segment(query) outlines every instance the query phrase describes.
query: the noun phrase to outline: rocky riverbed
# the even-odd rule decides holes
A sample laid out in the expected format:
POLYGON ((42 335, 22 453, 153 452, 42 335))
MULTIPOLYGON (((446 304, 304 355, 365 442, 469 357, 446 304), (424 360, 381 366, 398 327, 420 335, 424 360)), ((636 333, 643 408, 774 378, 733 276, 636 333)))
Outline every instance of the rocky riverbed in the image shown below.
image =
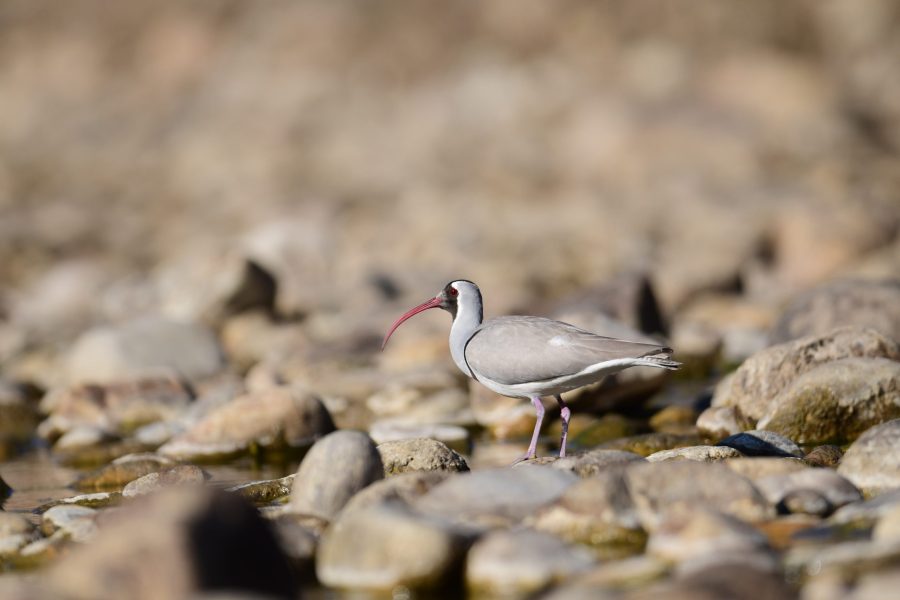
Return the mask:
POLYGON ((9 0, 0 11, 0 598, 64 600, 119 598, 524 598, 546 600, 676 598, 874 599, 894 596, 900 575, 900 92, 897 4, 888 0, 740 4, 701 0, 685 15, 658 1, 473 3, 217 1, 208 3, 9 0), (684 366, 676 373, 636 368, 571 393, 570 456, 556 459, 560 427, 556 402, 549 402, 537 459, 512 465, 524 452, 536 417, 529 402, 497 396, 460 374, 448 356, 446 315, 428 314, 409 322, 381 353, 380 339, 394 318, 459 276, 480 284, 488 316, 519 313, 554 317, 615 338, 666 340, 684 366))

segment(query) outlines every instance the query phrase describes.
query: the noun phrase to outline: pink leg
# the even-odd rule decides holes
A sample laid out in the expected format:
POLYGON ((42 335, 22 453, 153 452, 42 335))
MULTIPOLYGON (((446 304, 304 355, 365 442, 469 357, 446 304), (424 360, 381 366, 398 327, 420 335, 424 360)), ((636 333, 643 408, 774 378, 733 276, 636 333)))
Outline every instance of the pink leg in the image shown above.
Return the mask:
POLYGON ((541 401, 540 397, 531 397, 531 401, 535 408, 537 417, 532 437, 527 453, 521 458, 517 460, 514 464, 525 460, 529 460, 536 457, 536 448, 539 435, 545 410, 541 401))
POLYGON ((560 407, 561 411, 562 430, 559 457, 561 458, 566 456, 566 447, 569 423, 571 414, 570 410, 563 400, 560 395, 556 395, 555 397, 560 407))

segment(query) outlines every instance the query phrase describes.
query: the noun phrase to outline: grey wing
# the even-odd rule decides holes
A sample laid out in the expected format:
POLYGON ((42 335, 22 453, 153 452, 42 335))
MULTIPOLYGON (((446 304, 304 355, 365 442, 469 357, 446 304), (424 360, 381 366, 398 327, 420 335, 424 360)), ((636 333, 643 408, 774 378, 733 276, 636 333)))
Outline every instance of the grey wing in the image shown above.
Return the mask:
POLYGON ((592 365, 610 360, 672 353, 670 349, 660 345, 632 342, 600 336, 565 323, 538 317, 509 316, 488 320, 473 334, 466 346, 465 357, 468 364, 475 372, 504 385, 543 381, 577 373, 592 365))

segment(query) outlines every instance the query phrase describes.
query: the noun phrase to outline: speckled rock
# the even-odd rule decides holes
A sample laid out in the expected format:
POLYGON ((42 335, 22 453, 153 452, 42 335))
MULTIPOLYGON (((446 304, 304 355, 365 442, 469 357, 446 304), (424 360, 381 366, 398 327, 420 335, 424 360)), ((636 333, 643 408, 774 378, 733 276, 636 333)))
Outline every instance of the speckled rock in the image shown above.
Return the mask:
POLYGON ((694 510, 703 507, 722 512, 750 522, 761 521, 773 515, 774 511, 751 482, 720 463, 706 463, 684 460, 680 461, 637 464, 628 468, 624 474, 643 527, 651 532, 660 524, 667 514, 694 510))
POLYGON ((888 420, 900 417, 900 362, 883 358, 847 358, 822 365, 799 376, 773 402, 758 423, 759 429, 769 429, 804 444, 851 441, 868 428, 888 420))
POLYGON ((194 465, 178 465, 161 471, 150 473, 132 481, 123 487, 122 495, 127 498, 139 496, 156 492, 164 488, 179 486, 198 486, 204 483, 208 476, 202 469, 194 465))
POLYGON ((704 462, 712 462, 741 457, 744 454, 733 448, 721 446, 688 446, 669 450, 665 450, 652 454, 647 457, 647 462, 659 462, 681 460, 688 460, 704 462))
POLYGON ((804 454, 798 445, 786 437, 770 431, 762 430, 753 430, 739 433, 728 437, 719 442, 719 446, 734 448, 746 456, 769 456, 802 458, 804 454))
POLYGON ((295 477, 295 473, 281 478, 270 480, 255 481, 239 484, 226 489, 226 491, 237 493, 241 495, 256 505, 262 505, 286 499, 290 496, 295 477))
POLYGON ((838 473, 848 479, 867 495, 876 495, 900 487, 900 453, 896 452, 900 444, 900 419, 893 420, 871 428, 861 435, 847 450, 838 468, 838 473))
POLYGON ((578 478, 571 473, 543 466, 532 466, 524 469, 503 468, 478 470, 453 476, 438 484, 413 503, 413 507, 425 513, 446 518, 467 525, 488 527, 507 526, 517 523, 542 506, 549 504, 561 496, 578 478))
POLYGON ((464 458, 444 444, 436 440, 425 438, 410 439, 383 443, 377 447, 383 463, 386 476, 411 471, 433 471, 438 470, 456 472, 468 471, 469 468, 464 458))
POLYGON ((158 453, 179 460, 198 462, 219 460, 258 449, 274 452, 294 451, 308 447, 318 438, 334 430, 334 425, 327 410, 316 396, 290 388, 282 387, 244 395, 213 409, 185 432, 158 449, 158 453))
POLYGON ((369 434, 378 445, 383 444, 408 440, 427 438, 438 441, 456 452, 466 453, 470 450, 471 442, 471 436, 468 430, 458 425, 446 424, 421 424, 383 420, 372 423, 369 427, 369 434))
POLYGON ((900 339, 900 280, 839 280, 827 283, 802 294, 792 301, 784 311, 773 328, 771 339, 775 344, 803 336, 823 334, 835 327, 846 326, 864 327, 877 330, 896 341, 900 339))
POLYGON ((832 445, 821 445, 814 448, 804 457, 804 461, 811 466, 820 467, 829 467, 834 468, 839 464, 843 456, 843 452, 839 447, 832 445))
POLYGON ((595 561, 589 552, 576 546, 571 546, 551 535, 526 529, 498 531, 487 534, 470 549, 466 564, 466 586, 475 597, 485 597, 524 598, 590 567, 595 561))
POLYGON ((796 378, 822 364, 849 357, 879 357, 900 360, 900 349, 897 342, 874 330, 843 327, 825 334, 809 336, 767 348, 750 357, 730 376, 726 378, 717 386, 713 400, 713 406, 736 406, 748 419, 759 420, 764 416, 781 393, 790 386, 796 378))
POLYGON ((100 383, 165 374, 194 379, 210 376, 224 367, 224 356, 213 332, 200 325, 155 317, 146 317, 113 327, 99 327, 87 331, 77 340, 66 358, 66 379, 70 382, 91 382, 100 383))
POLYGON ((321 540, 316 561, 316 571, 320 581, 330 587, 349 589, 391 590, 399 586, 415 590, 434 589, 451 582, 458 571, 462 557, 471 542, 468 535, 443 520, 417 514, 401 503, 387 502, 344 512, 326 531, 321 540))
POLYGON ((353 431, 337 431, 324 437, 313 446, 302 461, 295 477, 290 505, 292 511, 330 519, 336 515, 352 496, 370 484, 384 478, 384 468, 375 444, 365 433, 353 431))
POLYGON ((623 475, 624 467, 606 470, 572 485, 556 502, 539 510, 525 521, 527 525, 541 531, 551 533, 567 541, 591 547, 596 555, 605 559, 616 558, 641 552, 646 539, 623 475))

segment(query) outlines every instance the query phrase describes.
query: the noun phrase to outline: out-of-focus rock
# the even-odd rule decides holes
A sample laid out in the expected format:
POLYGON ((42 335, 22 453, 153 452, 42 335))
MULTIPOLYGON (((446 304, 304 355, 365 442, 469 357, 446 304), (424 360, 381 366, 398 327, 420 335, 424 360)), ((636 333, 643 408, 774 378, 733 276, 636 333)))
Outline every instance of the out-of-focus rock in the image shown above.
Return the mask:
POLYGON ((848 504, 862 500, 862 496, 858 489, 851 482, 829 469, 821 469, 811 468, 781 475, 771 475, 754 479, 754 483, 759 490, 771 504, 776 505, 783 502, 790 495, 797 492, 806 490, 816 492, 826 498, 832 510, 836 509, 848 504))
POLYGON ((675 405, 670 405, 665 407, 651 417, 649 421, 650 426, 655 432, 682 434, 686 433, 689 434, 697 432, 695 426, 698 416, 695 410, 691 406, 675 405))
POLYGON ((150 473, 134 480, 125 485, 122 491, 123 497, 129 498, 157 492, 165 488, 183 486, 198 486, 204 483, 208 476, 202 469, 193 465, 178 465, 161 471, 150 473))
POLYGON ((602 449, 622 450, 635 453, 645 457, 660 451, 697 445, 703 443, 698 434, 692 434, 648 433, 622 438, 605 443, 601 445, 602 449))
POLYGON ((469 552, 466 563, 466 587, 477 597, 528 597, 555 583, 587 569, 594 563, 594 559, 585 549, 570 545, 549 534, 526 529, 508 531, 497 531, 488 534, 475 543, 469 552))
POLYGON ((900 361, 900 348, 895 341, 874 330, 843 327, 821 335, 814 335, 773 346, 758 353, 746 360, 731 376, 726 378, 717 386, 713 400, 713 406, 736 406, 748 419, 759 420, 764 416, 780 393, 790 386, 796 378, 822 364, 849 357, 886 358, 900 361))
POLYGON ((403 420, 386 419, 377 421, 371 424, 369 432, 374 441, 379 444, 396 443, 411 440, 425 438, 432 439, 449 447, 453 451, 466 453, 470 450, 471 442, 471 436, 468 430, 458 425, 446 424, 419 424, 409 423, 403 420))
POLYGON ((454 583, 454 577, 458 576, 463 556, 470 543, 469 536, 463 531, 442 520, 415 513, 401 503, 391 502, 376 504, 342 513, 323 535, 316 560, 316 569, 319 580, 327 586, 346 589, 390 590, 399 586, 415 590, 434 590, 454 583))
POLYGON ((508 526, 519 522, 539 508, 552 502, 561 496, 578 478, 573 474, 543 466, 531 466, 521 469, 484 469, 453 476, 438 484, 413 503, 413 507, 423 513, 449 519, 467 526, 491 527, 508 526))
POLYGON ((155 317, 145 317, 112 327, 107 326, 91 329, 82 334, 68 353, 65 368, 66 379, 70 382, 106 383, 118 380, 167 375, 181 376, 189 380, 202 378, 215 374, 224 367, 223 353, 213 332, 200 325, 155 317))
POLYGON ((843 451, 838 446, 830 445, 821 445, 814 448, 804 457, 804 461, 811 466, 820 467, 837 467, 843 456, 843 451))
POLYGON ((751 482, 720 463, 708 463, 687 460, 639 464, 627 468, 626 479, 642 524, 651 533, 665 519, 667 514, 696 510, 699 506, 722 512, 750 522, 762 521, 772 515, 773 511, 764 498, 751 482))
POLYGON ((635 554, 642 550, 646 539, 625 481, 622 468, 612 468, 570 486, 556 502, 541 509, 527 519, 526 524, 539 530, 548 532, 568 541, 591 547, 598 556, 608 559, 635 554))
POLYGON ((76 428, 86 426, 113 434, 125 434, 147 423, 174 420, 185 411, 193 399, 193 393, 181 380, 165 377, 139 378, 99 385, 91 384, 80 384, 53 390, 44 397, 41 403, 41 410, 50 415, 39 425, 38 434, 52 440, 76 428))
POLYGON ((34 540, 36 536, 35 526, 22 514, 0 511, 0 558, 8 560, 14 557, 18 552, 22 548, 34 540))
POLYGON ((31 401, 23 387, 7 380, 0 379, 0 459, 7 455, 12 454, 16 446, 24 442, 33 435, 39 419, 35 404, 31 401))
POLYGON ((774 399, 767 412, 759 421, 758 427, 776 432, 804 444, 843 442, 852 440, 869 427, 900 416, 900 362, 883 358, 848 358, 821 365, 798 377, 774 399))
POLYGON ((44 512, 41 517, 41 529, 46 536, 50 536, 59 531, 68 538, 80 543, 87 542, 95 536, 97 531, 96 522, 98 511, 91 508, 75 505, 57 505, 44 512))
POLYGON ((427 438, 415 438, 411 439, 381 443, 377 448, 384 466, 386 476, 412 471, 446 471, 459 472, 468 471, 469 467, 464 458, 441 442, 427 438))
POLYGON ((354 431, 336 431, 319 440, 304 457, 294 481, 290 505, 292 511, 328 519, 332 519, 355 494, 370 484, 384 478, 384 468, 376 446, 366 434, 354 431))
POLYGON ((200 590, 234 589, 286 598, 293 597, 296 584, 287 562, 270 527, 250 504, 236 495, 197 489, 181 488, 157 495, 118 511, 106 519, 92 543, 73 550, 47 572, 45 582, 50 590, 74 599, 134 598, 138 599, 187 597, 200 590))
POLYGON ((129 482, 149 474, 174 465, 172 459, 149 453, 122 456, 114 460, 111 464, 104 466, 80 476, 73 485, 77 489, 84 491, 97 491, 121 489, 129 482))
POLYGON ((838 468, 838 473, 847 478, 867 495, 878 495, 900 487, 900 454, 896 451, 900 442, 900 419, 895 419, 868 429, 848 448, 838 468))
POLYGON ((753 428, 754 422, 744 417, 739 408, 732 406, 712 406, 704 410, 697 418, 696 425, 700 434, 707 436, 713 440, 720 440, 729 436, 734 435, 753 428))
POLYGON ((689 446, 685 447, 660 451, 647 456, 647 462, 661 462, 681 460, 689 460, 703 462, 712 462, 744 456, 741 452, 733 448, 718 446, 689 446))
MULTIPOLYGON (((602 472, 635 462, 644 462, 644 458, 637 454, 625 451, 601 449, 596 449, 586 452, 567 456, 562 458, 546 457, 537 461, 546 460, 551 467, 562 470, 571 472, 582 478, 590 478, 602 472)), ((513 468, 527 468, 529 463, 517 463, 513 468)))
POLYGON ((167 443, 158 450, 160 454, 177 460, 204 461, 219 460, 256 449, 272 452, 289 452, 308 447, 318 438, 332 431, 334 427, 329 414, 318 398, 309 393, 286 387, 282 387, 244 395, 213 409, 190 428, 167 443))
POLYGON ((825 335, 837 327, 853 327, 873 329, 900 344, 900 280, 890 279, 881 281, 861 280, 837 280, 813 289, 800 295, 789 304, 775 324, 770 336, 772 343, 781 343, 801 337, 825 335))
POLYGON ((224 322, 220 333, 224 350, 230 361, 239 368, 250 369, 256 365, 280 364, 304 357, 311 347, 309 336, 301 324, 294 322, 276 322, 271 316, 259 311, 240 313, 229 318, 224 322))
POLYGON ((714 555, 729 554, 738 555, 767 548, 766 538, 750 525, 730 516, 713 511, 700 509, 696 511, 666 517, 653 532, 649 538, 647 545, 648 554, 672 563, 680 563, 706 555, 714 555))

